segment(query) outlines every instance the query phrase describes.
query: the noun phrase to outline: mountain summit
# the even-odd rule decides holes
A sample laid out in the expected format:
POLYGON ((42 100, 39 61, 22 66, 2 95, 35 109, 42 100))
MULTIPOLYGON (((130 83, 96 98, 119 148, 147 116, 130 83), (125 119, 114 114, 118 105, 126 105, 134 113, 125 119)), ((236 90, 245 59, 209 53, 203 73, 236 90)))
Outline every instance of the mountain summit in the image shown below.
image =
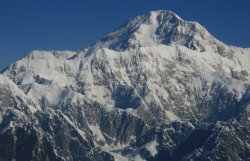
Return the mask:
POLYGON ((145 160, 149 161, 212 160, 216 161, 225 160, 246 160, 250 158, 250 118, 250 50, 226 45, 215 38, 203 27, 196 22, 185 21, 171 11, 154 11, 147 14, 133 18, 115 31, 94 44, 78 52, 66 51, 33 51, 4 70, 0 77, 0 161, 22 160, 33 161, 66 161, 93 160, 98 161, 107 160, 138 161, 145 160))
POLYGON ((143 15, 135 17, 119 28, 115 32, 111 33, 107 36, 95 44, 93 48, 100 47, 107 47, 116 50, 123 50, 129 48, 133 48, 147 46, 154 46, 159 44, 170 45, 172 44, 185 46, 190 49, 200 51, 213 51, 217 53, 224 54, 231 51, 226 45, 218 40, 214 37, 202 26, 198 23, 193 21, 186 21, 180 18, 178 15, 171 11, 160 10, 158 11, 153 11, 143 15))

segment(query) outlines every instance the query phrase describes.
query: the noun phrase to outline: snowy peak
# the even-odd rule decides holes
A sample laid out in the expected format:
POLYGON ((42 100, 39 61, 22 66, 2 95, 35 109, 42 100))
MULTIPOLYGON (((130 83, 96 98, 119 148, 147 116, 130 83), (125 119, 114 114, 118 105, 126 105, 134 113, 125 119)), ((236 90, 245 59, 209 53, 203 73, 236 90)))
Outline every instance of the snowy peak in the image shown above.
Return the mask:
POLYGON ((158 43, 156 39, 156 35, 157 29, 161 24, 167 21, 173 22, 176 21, 181 21, 181 19, 174 13, 170 11, 152 11, 148 13, 134 18, 129 20, 129 21, 122 26, 118 28, 115 32, 111 33, 106 37, 101 40, 93 46, 107 47, 118 50, 123 50, 129 47, 146 46, 156 45, 158 43))
POLYGON ((156 46, 160 44, 169 45, 178 45, 185 46, 190 49, 200 51, 212 51, 218 53, 222 55, 228 55, 232 53, 232 49, 221 42, 211 35, 203 26, 196 22, 192 21, 186 21, 180 18, 178 15, 171 11, 161 10, 157 11, 152 11, 148 13, 134 18, 130 20, 114 32, 110 34, 92 46, 91 49, 101 48, 105 47, 120 51, 124 50, 128 48, 132 48, 146 46, 156 46))

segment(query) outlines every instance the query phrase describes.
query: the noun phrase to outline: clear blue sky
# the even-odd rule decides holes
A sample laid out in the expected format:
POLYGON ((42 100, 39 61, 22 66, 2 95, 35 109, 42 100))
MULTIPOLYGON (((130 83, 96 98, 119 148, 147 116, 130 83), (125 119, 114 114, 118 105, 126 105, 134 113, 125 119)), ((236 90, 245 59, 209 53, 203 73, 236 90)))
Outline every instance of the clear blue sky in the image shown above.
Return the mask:
POLYGON ((20 58, 32 50, 75 50, 92 43, 100 39, 130 18, 147 12, 153 10, 165 9, 174 11, 181 17, 186 20, 193 20, 197 21, 207 28, 209 32, 219 39, 229 44, 244 47, 250 47, 250 0, 0 0, 0 69, 2 69, 14 61, 20 58))

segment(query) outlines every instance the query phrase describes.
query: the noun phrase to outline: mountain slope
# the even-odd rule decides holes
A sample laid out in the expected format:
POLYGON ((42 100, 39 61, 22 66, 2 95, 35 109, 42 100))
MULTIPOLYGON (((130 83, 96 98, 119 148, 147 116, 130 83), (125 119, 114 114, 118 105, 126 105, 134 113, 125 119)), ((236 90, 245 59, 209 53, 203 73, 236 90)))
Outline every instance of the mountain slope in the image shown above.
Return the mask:
MULTIPOLYGON (((215 38, 203 27, 196 22, 185 21, 171 11, 154 11, 147 14, 134 18, 98 42, 78 52, 64 51, 34 51, 12 65, 4 71, 0 82, 11 82, 2 86, 8 95, 4 95, 1 102, 6 102, 6 98, 17 97, 16 93, 25 105, 1 103, 1 133, 0 140, 6 145, 10 142, 14 142, 5 151, 9 152, 16 148, 25 145, 25 140, 20 139, 19 144, 12 140, 5 140, 4 138, 19 137, 12 131, 21 130, 23 136, 35 138, 32 147, 25 147, 29 154, 31 160, 162 160, 245 160, 250 158, 249 136, 250 70, 250 50, 226 45, 215 38), (26 126, 11 126, 5 122, 20 122, 26 126), (10 86, 18 92, 8 92, 7 86, 10 86), (6 132, 5 128, 9 126, 11 130, 6 132), (23 115, 12 114, 17 111, 23 115), (10 112, 6 112, 5 108, 8 108, 10 112), (31 124, 35 120, 37 124, 31 124)), ((0 159, 5 160, 15 159, 20 161, 23 156, 14 151, 12 155, 7 156, 0 152, 0 159)))

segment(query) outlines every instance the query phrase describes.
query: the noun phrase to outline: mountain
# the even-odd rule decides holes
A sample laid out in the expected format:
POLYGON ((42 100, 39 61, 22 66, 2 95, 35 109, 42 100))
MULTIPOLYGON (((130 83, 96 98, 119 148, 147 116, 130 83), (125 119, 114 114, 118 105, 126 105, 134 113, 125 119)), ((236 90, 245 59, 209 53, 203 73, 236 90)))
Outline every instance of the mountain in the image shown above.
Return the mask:
POLYGON ((33 51, 4 70, 0 78, 0 160, 62 161, 95 160, 145 160, 149 161, 210 160, 250 160, 250 154, 250 50, 227 45, 213 37, 205 28, 196 22, 185 21, 171 11, 152 11, 147 14, 133 18, 101 40, 78 52, 66 51, 33 51))

